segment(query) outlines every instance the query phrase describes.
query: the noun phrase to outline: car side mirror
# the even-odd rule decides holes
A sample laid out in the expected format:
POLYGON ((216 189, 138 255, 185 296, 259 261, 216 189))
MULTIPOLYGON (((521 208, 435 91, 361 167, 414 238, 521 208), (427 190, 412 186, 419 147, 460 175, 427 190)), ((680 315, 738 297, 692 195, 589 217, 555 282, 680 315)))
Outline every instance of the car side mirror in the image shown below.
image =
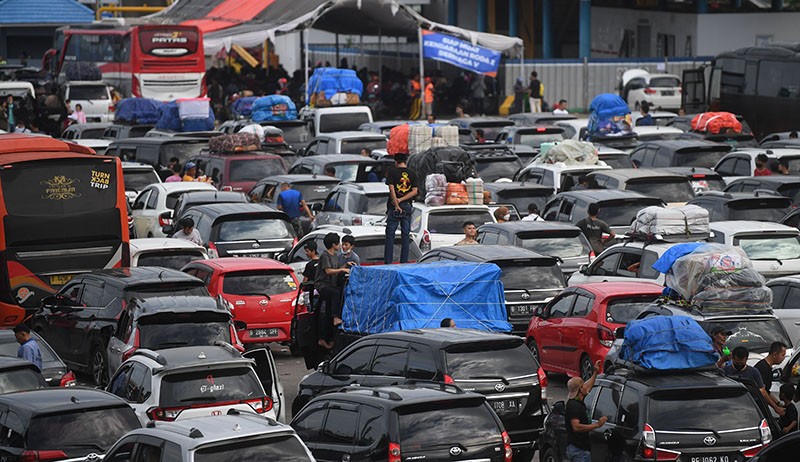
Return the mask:
POLYGON ((171 237, 173 233, 173 228, 171 225, 167 225, 162 227, 162 233, 169 237, 171 237))
POLYGON ((616 339, 624 339, 625 329, 625 327, 623 326, 615 329, 614 333, 616 339))
POLYGON ((324 373, 329 373, 330 369, 330 361, 326 360, 318 364, 317 371, 324 373))
POLYGON ((280 262, 283 263, 288 263, 288 254, 286 253, 279 253, 276 257, 275 259, 280 262))
POLYGON ((46 307, 52 309, 56 304, 56 300, 57 300, 55 295, 51 295, 41 299, 41 306, 46 307))
POLYGON ((588 271, 588 265, 584 264, 582 264, 579 268, 579 273, 586 275, 588 271))
POLYGON ((323 209, 323 204, 318 202, 312 204, 311 210, 315 212, 321 212, 323 209))

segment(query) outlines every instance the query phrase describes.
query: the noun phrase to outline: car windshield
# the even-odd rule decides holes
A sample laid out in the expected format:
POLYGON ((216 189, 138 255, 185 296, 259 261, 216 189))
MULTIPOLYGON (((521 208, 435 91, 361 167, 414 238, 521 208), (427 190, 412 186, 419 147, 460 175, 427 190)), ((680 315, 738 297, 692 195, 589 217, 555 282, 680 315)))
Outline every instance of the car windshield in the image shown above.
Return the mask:
POLYGON ((530 146, 534 148, 539 148, 542 143, 548 142, 561 141, 564 139, 561 133, 533 133, 529 134, 521 134, 516 144, 522 144, 530 146))
POLYGON ((325 168, 332 167, 335 171, 335 177, 343 181, 350 181, 354 182, 358 181, 359 167, 362 165, 359 163, 352 162, 350 163, 344 163, 328 164, 325 168))
POLYGON ((793 343, 788 337, 784 328, 778 319, 772 318, 756 318, 758 319, 733 320, 715 319, 717 320, 701 321, 700 323, 707 332, 711 332, 714 327, 721 326, 724 330, 734 332, 726 341, 726 346, 731 350, 739 346, 744 346, 751 352, 767 352, 773 342, 780 342, 786 345, 792 345, 793 343))
POLYGON ((319 122, 318 131, 321 133, 328 133, 344 131, 358 131, 361 124, 370 122, 370 118, 367 112, 348 112, 340 113, 324 114, 319 117, 319 122))
POLYGON ((700 150, 696 151, 679 151, 675 153, 674 162, 675 166, 686 167, 712 168, 729 152, 725 151, 719 151, 700 150))
POLYGON ((74 102, 75 101, 100 100, 109 100, 109 91, 105 85, 76 85, 69 87, 69 99, 74 102))
POLYGON ((455 407, 457 403, 448 403, 438 406, 434 404, 423 409, 417 407, 411 408, 419 412, 405 413, 403 409, 398 411, 398 416, 400 439, 400 445, 404 451, 408 450, 413 453, 422 453, 441 447, 457 445, 465 447, 482 446, 501 443, 501 430, 496 421, 492 411, 483 403, 468 407, 455 407), (449 430, 445 433, 441 431, 445 426, 449 430))
POLYGON ((663 77, 651 77, 649 85, 651 87, 668 87, 666 88, 681 87, 680 79, 676 77, 669 77, 665 76, 663 77))
POLYGON ((25 447, 30 450, 79 449, 86 449, 86 453, 104 453, 121 437, 133 429, 140 428, 141 424, 132 409, 126 405, 124 408, 84 409, 74 412, 38 416, 31 419, 27 434, 28 443, 25 447))
POLYGON ((664 391, 651 394, 650 398, 647 421, 657 432, 668 430, 679 431, 683 429, 689 431, 695 431, 702 429, 710 432, 740 429, 753 429, 758 426, 762 418, 754 401, 744 388, 734 388, 689 389, 664 391), (702 408, 702 412, 696 411, 702 408))
POLYGON ((380 215, 382 216, 386 214, 387 204, 389 193, 381 193, 365 195, 361 194, 351 194, 349 197, 356 202, 349 208, 355 213, 373 215, 380 215))
POLYGON ((696 194, 700 192, 707 191, 722 191, 726 186, 725 182, 720 178, 711 177, 695 178, 693 176, 690 180, 692 187, 696 194))
POLYGON ((263 389, 256 375, 251 367, 222 367, 210 365, 206 369, 189 372, 166 374, 161 383, 159 407, 184 406, 195 404, 204 405, 212 405, 217 402, 227 402, 261 398, 265 396, 263 389))
MULTIPOLYGON (((102 127, 100 128, 89 128, 82 130, 80 134, 80 138, 85 139, 99 139, 103 138, 103 134, 106 128, 102 127)), ((100 155, 99 149, 101 148, 93 148, 100 155)))
POLYGON ((662 206, 660 199, 645 199, 615 201, 611 201, 600 203, 600 208, 598 217, 606 222, 610 226, 629 226, 636 217, 637 213, 643 208, 649 206, 662 206))
MULTIPOLYGON (((359 256, 362 265, 367 264, 382 264, 384 260, 384 252, 385 240, 382 236, 381 238, 357 239, 356 245, 354 250, 359 256)), ((409 262, 418 261, 421 256, 421 252, 418 246, 412 241, 409 247, 409 262)), ((402 244, 400 234, 395 239, 393 258, 394 258, 394 263, 398 263, 402 244)))
POLYGON ((193 461, 198 462, 240 462, 263 461, 306 462, 310 460, 303 445, 298 438, 292 435, 285 435, 275 437, 254 439, 237 439, 221 444, 200 448, 195 451, 193 461))
POLYGON ((530 350, 523 344, 515 345, 506 343, 502 344, 493 344, 479 343, 472 345, 461 345, 456 349, 451 348, 446 353, 447 374, 456 379, 468 379, 478 377, 501 377, 508 378, 535 375, 538 367, 530 350))
POLYGON ((202 252, 198 251, 171 251, 169 252, 150 252, 139 255, 136 266, 142 267, 146 266, 163 267, 175 269, 180 269, 187 264, 193 261, 200 260, 205 258, 202 252))
POLYGON ((684 179, 649 178, 627 182, 626 190, 642 193, 641 194, 653 197, 658 197, 668 203, 683 202, 688 202, 695 196, 692 188, 688 181, 684 179))
POLYGON ((609 166, 614 169, 625 168, 633 168, 635 167, 631 159, 629 154, 623 153, 617 154, 605 154, 600 156, 600 160, 601 160, 609 166))
POLYGON ((645 296, 618 298, 613 299, 607 302, 606 313, 606 319, 608 323, 626 324, 630 321, 636 319, 638 315, 652 303, 660 295, 653 295, 649 296, 645 296))
POLYGON ((139 347, 155 350, 177 347, 214 345, 217 341, 231 343, 230 316, 228 312, 206 312, 178 313, 174 312, 143 316, 138 319, 139 327, 139 347))
POLYGON ((551 195, 551 191, 543 190, 537 190, 521 188, 522 189, 505 189, 497 192, 498 200, 495 202, 502 203, 511 203, 519 211, 527 211, 528 207, 531 203, 536 204, 539 210, 544 210, 546 204, 551 195))
POLYGON ((284 139, 288 144, 297 143, 303 143, 307 142, 310 138, 310 133, 306 125, 288 125, 280 127, 283 132, 284 139))
POLYGON ((218 225, 218 241, 256 240, 273 239, 281 239, 293 237, 292 226, 282 219, 258 218, 252 219, 245 219, 224 221, 218 225))
POLYGON ((733 244, 742 248, 751 260, 787 260, 800 258, 800 238, 796 235, 783 235, 769 234, 735 237, 733 244))
POLYGON ((385 138, 379 138, 375 139, 363 139, 343 140, 341 143, 340 153, 345 154, 360 154, 362 149, 368 149, 371 151, 377 149, 385 149, 387 143, 385 138))
POLYGON ((792 185, 787 185, 778 188, 778 192, 782 195, 790 198, 793 204, 797 204, 800 203, 800 184, 790 184, 792 185))
POLYGON ((292 183, 292 189, 299 191, 306 202, 320 202, 324 201, 328 194, 329 194, 333 187, 337 185, 340 182, 336 180, 331 182, 296 183, 292 183))
POLYGON ((547 266, 530 262, 516 262, 512 263, 502 262, 495 262, 502 270, 501 279, 506 290, 547 289, 557 289, 566 286, 562 271, 557 264, 547 265, 547 266))
POLYGON ((173 157, 178 157, 180 165, 184 165, 189 158, 200 155, 201 151, 208 148, 208 141, 188 141, 190 142, 166 143, 161 146, 160 155, 160 164, 164 166, 169 165, 169 160, 173 157))
POLYGON ((139 191, 151 184, 160 183, 160 179, 154 170, 140 170, 130 171, 123 171, 123 179, 126 191, 139 191))
POLYGON ((269 176, 280 175, 286 173, 286 168, 281 158, 264 157, 260 158, 235 160, 231 160, 230 165, 230 171, 228 177, 228 182, 255 182, 269 176))
POLYGON ((494 221, 489 211, 475 210, 437 210, 429 214, 428 219, 428 230, 430 233, 447 234, 463 234, 463 223, 470 221, 479 226, 483 224, 490 223, 494 221))
POLYGON ((591 249, 580 231, 576 229, 577 230, 554 231, 528 232, 517 234, 517 240, 519 246, 543 255, 565 258, 585 256, 589 255, 591 249))
POLYGON ((223 277, 223 286, 222 290, 224 294, 247 296, 270 296, 296 292, 297 286, 292 274, 289 270, 256 270, 254 271, 243 271, 226 273, 223 277))
POLYGON ((729 210, 728 220, 749 220, 770 222, 777 223, 786 215, 790 206, 790 200, 766 200, 762 199, 742 200, 731 201, 726 204, 729 210))
POLYGON ((522 162, 517 158, 489 158, 485 159, 478 157, 474 159, 474 164, 480 178, 487 182, 493 182, 500 179, 512 179, 518 170, 523 167, 522 162))
POLYGON ((4 394, 19 391, 32 390, 41 388, 45 388, 47 384, 40 373, 30 368, 20 368, 0 372, 0 394, 4 394))

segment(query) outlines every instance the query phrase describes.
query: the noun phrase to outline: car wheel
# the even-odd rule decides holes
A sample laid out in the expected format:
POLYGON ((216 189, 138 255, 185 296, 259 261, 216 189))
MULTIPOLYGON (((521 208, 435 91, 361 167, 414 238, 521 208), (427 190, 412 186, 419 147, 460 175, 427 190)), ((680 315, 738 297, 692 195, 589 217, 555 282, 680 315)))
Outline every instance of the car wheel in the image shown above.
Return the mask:
POLYGON ((147 237, 149 238, 153 238, 154 236, 152 232, 148 232, 148 233, 147 237))
POLYGON ((292 404, 292 417, 296 416, 311 399, 311 397, 307 395, 298 395, 295 399, 292 404))
POLYGON ((535 448, 527 448, 515 452, 513 456, 513 462, 531 462, 533 458, 535 452, 535 448))
POLYGON ((541 367, 541 360, 538 348, 538 346, 533 338, 529 338, 527 343, 530 350, 541 367))
POLYGON ((640 107, 641 107, 639 102, 637 101, 635 104, 635 109, 636 111, 640 111, 640 107))
POLYGON ((542 453, 540 455, 540 461, 543 462, 558 462, 558 459, 556 457, 555 450, 551 447, 546 447, 542 453))
POLYGON ((105 386, 108 381, 108 365, 107 354, 104 348, 96 344, 92 351, 91 355, 90 368, 95 385, 100 386, 105 386))
POLYGON ((585 381, 589 380, 594 372, 594 367, 588 354, 583 354, 580 359, 580 367, 579 369, 580 373, 580 377, 585 381))

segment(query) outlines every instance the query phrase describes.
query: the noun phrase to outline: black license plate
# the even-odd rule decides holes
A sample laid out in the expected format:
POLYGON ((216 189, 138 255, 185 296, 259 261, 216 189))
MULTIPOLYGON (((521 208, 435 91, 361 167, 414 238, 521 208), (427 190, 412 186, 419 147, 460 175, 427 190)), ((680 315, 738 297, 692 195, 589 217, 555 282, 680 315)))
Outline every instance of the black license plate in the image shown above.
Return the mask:
POLYGON ((279 336, 279 330, 276 328, 269 328, 267 329, 251 329, 249 332, 251 338, 262 338, 275 337, 279 336))
POLYGON ((730 456, 726 455, 703 455, 701 456, 690 456, 689 461, 692 462, 731 462, 730 456))
POLYGON ((501 413, 516 412, 519 410, 519 400, 515 399, 506 399, 502 400, 490 400, 489 402, 494 411, 499 414, 501 413))
POLYGON ((670 90, 668 91, 662 91, 661 94, 663 96, 674 96, 674 91, 670 90))
POLYGON ((513 315, 530 315, 534 313, 535 307, 534 305, 510 305, 510 313, 513 315))

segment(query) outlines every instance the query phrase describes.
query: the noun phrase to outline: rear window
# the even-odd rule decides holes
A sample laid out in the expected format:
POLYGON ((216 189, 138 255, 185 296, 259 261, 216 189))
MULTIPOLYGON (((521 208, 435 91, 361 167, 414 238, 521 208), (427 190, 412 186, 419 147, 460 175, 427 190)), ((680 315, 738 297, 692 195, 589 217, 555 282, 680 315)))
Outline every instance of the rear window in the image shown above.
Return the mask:
POLYGON ((518 158, 489 158, 487 159, 479 157, 474 159, 474 165, 479 176, 486 182, 493 182, 499 179, 512 179, 517 172, 524 166, 518 158))
POLYGON ((180 165, 184 165, 189 158, 199 156, 203 150, 208 148, 208 141, 186 141, 188 142, 170 143, 162 144, 160 152, 160 164, 164 166, 169 165, 169 160, 173 157, 178 157, 180 165))
POLYGON ((262 388, 252 368, 246 367, 225 367, 191 372, 168 374, 162 379, 160 394, 160 407, 179 406, 185 406, 195 404, 211 404, 260 398, 265 396, 262 388))
POLYGON ((691 186, 687 180, 683 179, 678 180, 658 178, 649 178, 627 182, 626 190, 638 192, 644 195, 660 198, 668 203, 689 202, 694 196, 694 192, 691 186))
POLYGON ((148 266, 165 267, 179 270, 192 261, 200 260, 204 259, 204 255, 200 252, 196 251, 182 251, 184 252, 148 253, 139 255, 137 265, 138 267, 148 266))
POLYGON ((249 181, 256 182, 268 176, 280 175, 286 173, 286 168, 283 162, 280 158, 263 158, 259 159, 254 159, 232 160, 229 165, 228 182, 247 182, 249 181))
POLYGON ((510 203, 520 212, 528 210, 528 206, 532 203, 537 205, 540 210, 543 210, 548 200, 551 196, 551 191, 544 190, 522 189, 506 189, 497 192, 498 203, 510 203))
POLYGON ((139 31, 139 39, 141 51, 147 54, 160 57, 178 57, 197 52, 199 40, 199 35, 196 30, 184 29, 177 29, 173 27, 165 27, 163 28, 152 28, 144 29, 139 31))
POLYGON ((788 337, 787 333, 780 321, 775 318, 760 318, 760 319, 724 321, 720 320, 700 322, 701 326, 709 333, 715 326, 721 326, 724 330, 734 332, 726 341, 726 346, 732 350, 739 346, 744 346, 751 352, 761 352, 765 353, 769 351, 770 345, 774 342, 780 342, 786 345, 792 345, 793 343, 788 337))
POLYGON ((357 213, 373 215, 385 215, 389 196, 389 192, 385 193, 362 195, 351 194, 350 197, 354 198, 355 204, 350 208, 357 213))
POLYGON ((561 141, 564 139, 561 133, 538 133, 536 134, 523 134, 519 136, 518 144, 522 144, 530 146, 534 148, 539 148, 542 143, 548 142, 561 141))
POLYGON ((46 387, 46 383, 39 372, 26 368, 21 368, 0 372, 0 393, 4 394, 18 391, 31 390, 46 387))
POLYGON ((209 296, 209 292, 200 280, 197 281, 177 284, 175 283, 152 285, 141 287, 135 287, 125 291, 125 296, 126 300, 130 300, 134 298, 140 298, 144 299, 148 298, 177 295, 184 296, 209 296))
POLYGON ((289 238, 293 237, 293 232, 291 226, 285 221, 281 219, 257 218, 246 220, 238 220, 224 221, 218 224, 218 241, 256 240, 289 238))
POLYGON ((637 199, 633 200, 611 201, 600 203, 600 208, 598 217, 606 222, 610 226, 629 226, 636 217, 637 213, 643 208, 649 206, 662 206, 661 201, 656 199, 637 199))
POLYGON ((613 154, 601 155, 600 159, 610 167, 614 169, 625 168, 634 168, 634 165, 631 159, 629 154, 619 153, 621 154, 613 154))
POLYGON ((328 194, 329 194, 333 187, 337 185, 340 181, 333 181, 329 183, 316 182, 310 183, 292 183, 292 188, 301 192, 303 199, 307 202, 320 202, 324 201, 328 194))
POLYGON ((369 114, 365 112, 353 112, 351 113, 347 113, 325 114, 320 116, 318 130, 321 133, 327 133, 343 131, 358 131, 361 124, 370 122, 369 114))
POLYGON ((487 140, 494 140, 503 128, 507 126, 512 126, 515 124, 509 121, 508 123, 500 122, 479 122, 471 124, 470 128, 474 134, 478 129, 482 130, 484 134, 483 138, 487 140))
POLYGON ((712 168, 729 152, 725 151, 718 151, 701 150, 697 151, 677 151, 674 160, 674 166, 680 166, 706 168, 712 168))
MULTIPOLYGON (((99 139, 103 138, 103 135, 105 131, 105 127, 101 128, 84 129, 80 134, 80 138, 85 139, 99 139)), ((103 148, 92 148, 100 155, 100 150, 103 148)))
POLYGON ((368 149, 372 150, 379 149, 385 149, 387 143, 385 139, 355 139, 353 140, 343 140, 341 143, 340 153, 345 154, 360 154, 362 149, 368 149))
POLYGON ((680 79, 673 77, 651 77, 649 85, 651 87, 681 87, 680 79))
POLYGON ((579 230, 574 230, 570 231, 550 231, 521 233, 517 235, 518 243, 519 246, 538 253, 542 255, 553 256, 564 258, 588 256, 591 250, 588 243, 579 230))
POLYGON ((109 93, 107 87, 103 85, 91 86, 70 86, 69 93, 69 99, 73 101, 73 106, 75 101, 100 100, 109 100, 109 93))
MULTIPOLYGON (((17 354, 19 346, 14 336, 8 336, 0 340, 0 356, 13 357, 17 357, 17 354)), ((43 363, 57 361, 56 357, 53 351, 49 346, 45 346, 42 339, 36 333, 32 332, 32 337, 37 341, 41 354, 43 363)))
POLYGON ((222 444, 209 447, 203 447, 195 451, 193 461, 198 462, 247 462, 259 460, 266 460, 286 462, 306 462, 310 460, 303 445, 296 436, 279 436, 268 438, 262 438, 254 440, 246 440, 236 439, 233 444, 222 444))
POLYGON ((719 431, 754 428, 760 424, 762 418, 755 403, 744 388, 716 388, 704 390, 678 390, 653 394, 649 402, 648 423, 657 431, 671 430, 676 431, 684 430, 689 431, 719 431), (702 412, 696 411, 702 408, 702 412))
POLYGON ((800 184, 789 184, 791 185, 786 185, 778 188, 778 192, 782 195, 790 198, 794 204, 800 203, 800 184))
POLYGON ((773 222, 778 223, 785 216, 790 206, 790 200, 777 200, 749 199, 747 200, 740 200, 730 201, 726 204, 729 210, 728 220, 749 220, 773 222))
POLYGON ((199 346, 212 345, 217 341, 231 343, 230 316, 227 312, 223 313, 209 312, 192 312, 188 313, 162 313, 154 315, 141 317, 138 319, 139 329, 140 348, 146 348, 154 350, 187 346, 199 346))
POLYGON ((800 258, 800 238, 796 235, 787 235, 766 234, 759 236, 744 236, 734 239, 733 245, 741 247, 751 260, 773 260, 777 261, 800 258))
POLYGON ((448 374, 455 379, 464 379, 488 377, 502 377, 506 378, 532 375, 536 374, 538 366, 530 350, 523 344, 514 345, 506 344, 495 345, 487 343, 481 343, 476 345, 469 346, 465 345, 463 349, 452 349, 445 352, 448 374))
POLYGON ((123 179, 126 191, 139 191, 151 184, 160 183, 160 180, 157 174, 152 170, 138 170, 136 171, 124 171, 123 175, 123 179))
POLYGON ((289 271, 285 270, 271 270, 269 271, 244 271, 240 272, 226 273, 223 278, 223 292, 230 295, 255 296, 265 295, 270 296, 297 291, 297 286, 295 280, 289 271))
POLYGON ((405 414, 403 409, 398 411, 400 445, 403 451, 414 452, 424 452, 438 447, 459 445, 463 447, 486 446, 500 443, 502 431, 497 424, 491 410, 484 404, 468 407, 450 407, 438 406, 434 403, 419 412, 405 414), (443 432, 442 428, 447 428, 447 432, 443 432))
POLYGON ((440 210, 429 213, 427 226, 430 233, 451 234, 463 234, 463 223, 469 221, 474 222, 478 227, 482 224, 494 222, 491 215, 488 211, 455 210, 451 211, 444 210, 440 210))
MULTIPOLYGON (((378 239, 361 239, 357 240, 354 250, 358 255, 362 264, 382 264, 384 260, 384 252, 385 240, 382 238, 378 239)), ((412 242, 409 247, 409 261, 418 261, 421 256, 421 252, 418 246, 412 242)), ((401 237, 397 236, 395 239, 393 256, 395 264, 399 262, 401 247, 401 237)))
POLYGON ((646 309, 659 295, 630 298, 621 298, 613 299, 607 303, 606 314, 606 318, 607 322, 619 324, 626 324, 630 321, 636 319, 638 315, 646 309))
POLYGON ((724 181, 720 177, 712 176, 693 177, 689 179, 692 186, 696 193, 704 191, 721 191, 725 189, 726 185, 724 181))
POLYGON ((554 264, 549 266, 537 265, 531 262, 513 263, 499 262, 495 262, 502 270, 501 280, 506 290, 541 289, 551 289, 564 287, 566 285, 563 275, 558 265, 554 264))
POLYGON ((307 125, 289 125, 283 126, 278 127, 283 131, 284 139, 288 144, 297 143, 303 143, 309 141, 311 137, 307 125))
POLYGON ((33 418, 27 433, 28 437, 27 449, 36 450, 55 450, 86 449, 86 453, 93 452, 104 453, 121 437, 131 430, 142 427, 130 406, 125 408, 87 409, 75 412, 53 415, 46 415, 33 418))

